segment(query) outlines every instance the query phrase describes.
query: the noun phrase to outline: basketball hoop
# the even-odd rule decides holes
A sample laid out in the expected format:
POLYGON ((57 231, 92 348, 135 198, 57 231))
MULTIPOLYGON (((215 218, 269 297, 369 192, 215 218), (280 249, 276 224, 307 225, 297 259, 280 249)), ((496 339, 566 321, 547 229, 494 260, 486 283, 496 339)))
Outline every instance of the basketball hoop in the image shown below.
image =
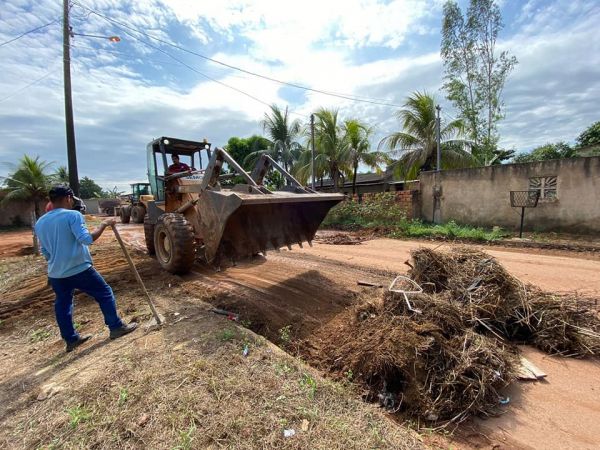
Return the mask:
POLYGON ((525 208, 533 208, 537 207, 540 195, 540 190, 528 190, 526 191, 510 191, 510 197, 511 207, 521 207, 521 214, 520 229, 519 238, 522 238, 523 227, 524 223, 524 214, 525 208))

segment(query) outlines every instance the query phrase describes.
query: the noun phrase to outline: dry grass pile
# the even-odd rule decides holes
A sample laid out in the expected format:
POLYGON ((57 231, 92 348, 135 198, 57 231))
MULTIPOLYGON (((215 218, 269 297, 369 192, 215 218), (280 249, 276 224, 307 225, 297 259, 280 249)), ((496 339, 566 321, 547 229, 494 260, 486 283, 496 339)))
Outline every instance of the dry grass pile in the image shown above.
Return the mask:
POLYGON ((346 311, 320 330, 315 338, 305 345, 308 358, 342 377, 354 379, 366 388, 366 397, 394 411, 403 411, 426 420, 459 422, 471 415, 495 415, 504 400, 500 390, 515 380, 519 363, 518 350, 514 344, 524 342, 530 343, 549 353, 582 357, 600 354, 600 318, 588 304, 568 296, 556 296, 525 285, 506 271, 496 260, 485 253, 459 247, 448 254, 420 248, 412 253, 411 277, 423 287, 425 293, 410 296, 413 309, 422 310, 420 314, 409 310, 403 295, 397 292, 369 293, 352 309, 346 311))
POLYGON ((548 353, 574 357, 600 356, 600 318, 589 301, 572 294, 552 294, 523 283, 508 273, 494 258, 483 252, 459 247, 448 253, 421 248, 412 252, 413 261, 410 276, 431 293, 443 293, 448 296, 450 301, 459 305, 469 323, 482 331, 486 330, 500 337, 533 345, 548 353))
POLYGON ((411 415, 433 421, 446 420, 459 422, 471 415, 497 415, 501 398, 500 390, 514 379, 517 361, 514 349, 495 338, 479 334, 466 325, 459 308, 442 298, 426 295, 412 299, 415 306, 423 309, 423 315, 408 312, 402 294, 387 293, 382 297, 370 299, 339 317, 334 326, 326 327, 319 336, 321 345, 309 349, 310 358, 344 377, 360 382, 367 388, 366 397, 371 400, 377 400, 390 411, 405 411, 411 415))

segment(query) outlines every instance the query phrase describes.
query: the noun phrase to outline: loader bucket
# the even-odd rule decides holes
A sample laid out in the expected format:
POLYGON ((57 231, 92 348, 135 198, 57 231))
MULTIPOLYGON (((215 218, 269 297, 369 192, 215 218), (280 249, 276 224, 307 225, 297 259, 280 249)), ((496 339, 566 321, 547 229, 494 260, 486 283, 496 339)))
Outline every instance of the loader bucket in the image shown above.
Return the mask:
POLYGON ((343 199, 342 194, 298 194, 279 192, 271 194, 245 194, 229 191, 204 191, 197 206, 199 214, 206 261, 211 263, 217 255, 236 259, 279 248, 312 241, 318 228, 330 209, 343 199))

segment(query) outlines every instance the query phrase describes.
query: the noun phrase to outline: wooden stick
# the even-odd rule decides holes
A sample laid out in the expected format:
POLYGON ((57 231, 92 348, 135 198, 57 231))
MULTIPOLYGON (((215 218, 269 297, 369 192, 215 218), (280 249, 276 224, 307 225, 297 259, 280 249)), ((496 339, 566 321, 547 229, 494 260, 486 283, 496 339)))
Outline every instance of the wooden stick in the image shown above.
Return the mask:
POLYGON ((144 293, 148 304, 156 321, 158 325, 162 324, 160 317, 146 288, 141 278, 119 233, 116 226, 111 226, 113 232, 123 251, 131 269, 134 274, 144 293))
POLYGON ((368 281, 358 280, 357 283, 357 285, 362 286, 374 287, 378 288, 382 288, 383 286, 383 285, 379 283, 375 283, 368 281))

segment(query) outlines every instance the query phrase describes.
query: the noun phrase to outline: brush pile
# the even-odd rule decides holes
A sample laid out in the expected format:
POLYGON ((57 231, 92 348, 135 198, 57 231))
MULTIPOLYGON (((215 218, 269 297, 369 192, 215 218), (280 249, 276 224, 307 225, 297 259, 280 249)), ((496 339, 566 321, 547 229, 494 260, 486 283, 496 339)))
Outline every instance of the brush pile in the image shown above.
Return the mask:
POLYGON ((482 332, 486 330, 500 338, 505 338, 515 342, 531 344, 549 353, 572 357, 600 356, 600 319, 591 299, 583 299, 575 294, 550 294, 530 285, 526 285, 511 275, 493 258, 481 251, 459 248, 449 253, 444 253, 422 248, 412 252, 411 278, 422 285, 425 290, 435 295, 444 294, 449 295, 450 300, 460 307, 469 325, 482 332))
POLYGON ((325 326, 305 346, 307 358, 343 378, 351 378, 365 386, 367 399, 377 400, 389 410, 400 411, 431 421, 459 422, 472 415, 494 415, 500 412, 504 399, 501 390, 515 380, 519 364, 518 350, 514 343, 530 343, 549 353, 580 357, 600 355, 600 319, 597 312, 575 297, 551 295, 525 285, 511 275, 490 256, 482 252, 460 248, 448 254, 422 248, 412 252, 411 277, 424 288, 424 293, 410 296, 413 311, 409 309, 403 294, 397 292, 367 293, 355 307, 347 310, 325 326))
POLYGON ((333 245, 358 245, 367 239, 365 238, 356 236, 352 236, 346 233, 337 233, 333 234, 329 234, 324 236, 319 236, 315 237, 315 240, 321 243, 333 245))

